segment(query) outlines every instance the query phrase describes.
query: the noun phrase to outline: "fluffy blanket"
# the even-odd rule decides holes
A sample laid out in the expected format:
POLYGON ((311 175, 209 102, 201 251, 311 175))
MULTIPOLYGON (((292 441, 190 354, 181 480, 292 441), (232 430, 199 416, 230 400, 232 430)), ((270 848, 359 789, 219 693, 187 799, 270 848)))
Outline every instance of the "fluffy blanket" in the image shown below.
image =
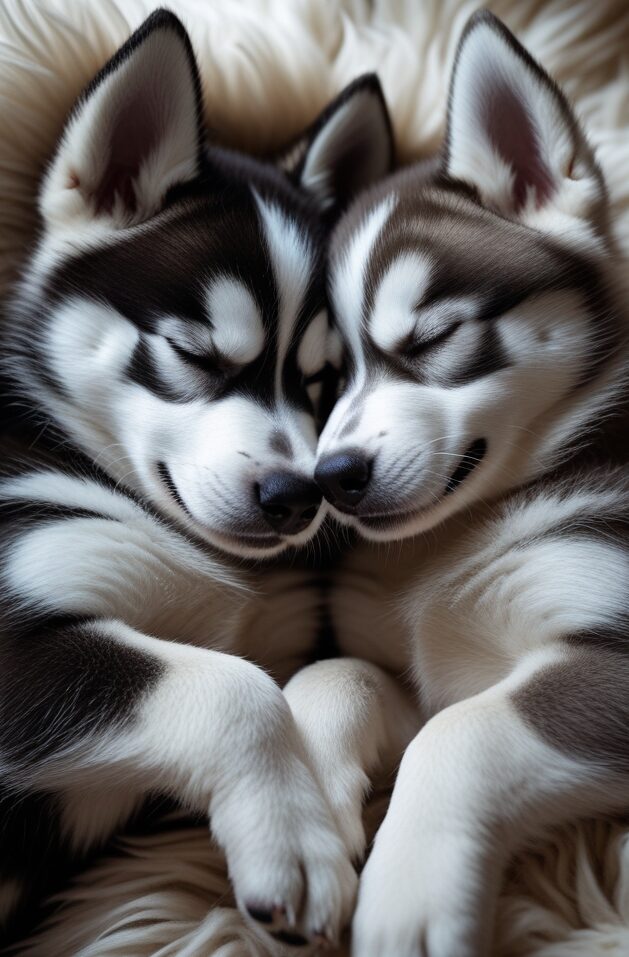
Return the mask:
MULTIPOLYGON (((442 134, 447 80, 458 36, 478 0, 170 0, 190 30, 202 69, 209 125, 218 141, 265 153, 289 141, 348 80, 366 70, 378 70, 392 111, 402 161, 429 154, 438 146, 442 134)), ((210 846, 205 828, 173 828, 157 835, 121 842, 120 853, 98 864, 63 895, 65 905, 58 922, 45 929, 24 951, 34 957, 261 957, 270 953, 234 910, 221 855, 210 846)), ((0 7, 0 285, 6 293, 36 229, 35 198, 38 181, 74 97, 104 61, 156 4, 150 0, 2 0, 0 7)), ((552 834, 513 863, 500 900, 495 957, 620 957, 629 954, 629 827, 619 820, 577 823, 552 834)), ((489 4, 561 83, 576 104, 608 178, 621 247, 629 255, 629 13, 626 0, 496 0, 489 4)), ((374 797, 366 813, 375 821, 381 812, 384 797, 374 797)))

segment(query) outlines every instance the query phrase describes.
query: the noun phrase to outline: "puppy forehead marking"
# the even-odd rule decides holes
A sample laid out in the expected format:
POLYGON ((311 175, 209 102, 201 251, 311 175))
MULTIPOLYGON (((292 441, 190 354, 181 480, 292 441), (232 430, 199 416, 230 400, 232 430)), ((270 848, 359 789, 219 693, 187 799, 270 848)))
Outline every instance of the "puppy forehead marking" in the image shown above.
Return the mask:
POLYGON ((339 322, 355 355, 360 355, 360 336, 367 279, 367 266, 370 256, 384 225, 396 206, 397 196, 392 192, 365 216, 333 268, 332 283, 333 298, 339 322))
POLYGON ((409 252, 397 257, 387 270, 379 284, 375 297, 369 324, 370 337, 378 347, 385 351, 391 351, 412 333, 417 323, 418 317, 417 310, 427 289, 432 271, 430 259, 427 255, 409 252))
POLYGON ((329 330, 326 311, 321 311, 311 322, 304 333, 299 346, 297 357, 298 364, 302 372, 307 376, 312 375, 321 370, 326 360, 327 339, 329 330))
POLYGON ((254 196, 258 209, 277 286, 279 299, 275 379, 275 393, 277 398, 281 397, 283 366, 310 283, 315 260, 312 244, 306 232, 278 206, 265 201, 254 189, 254 196))
POLYGON ((240 364, 251 362, 261 353, 265 343, 265 333, 260 311, 250 290, 241 282, 233 277, 222 276, 213 279, 207 287, 205 300, 207 314, 212 328, 212 342, 216 350, 229 359, 240 364))

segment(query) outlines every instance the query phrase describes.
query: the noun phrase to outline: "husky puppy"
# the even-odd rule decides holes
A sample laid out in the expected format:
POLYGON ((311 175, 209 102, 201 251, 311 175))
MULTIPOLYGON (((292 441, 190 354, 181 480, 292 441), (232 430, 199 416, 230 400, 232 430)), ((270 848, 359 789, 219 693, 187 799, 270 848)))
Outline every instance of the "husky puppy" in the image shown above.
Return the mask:
POLYGON ((307 655, 316 630, 316 594, 297 574, 279 572, 255 584, 241 560, 273 556, 314 536, 325 510, 312 476, 316 449, 315 413, 307 390, 324 368, 326 328, 321 264, 326 224, 344 199, 391 168, 391 136, 384 102, 375 76, 356 81, 328 108, 292 157, 292 172, 205 144, 199 76, 189 38, 178 19, 160 10, 149 18, 93 80, 70 116, 41 191, 42 236, 4 323, 2 349, 10 399, 5 398, 0 496, 3 535, 0 559, 0 924, 31 926, 27 906, 49 878, 63 876, 68 857, 81 858, 121 827, 150 795, 166 795, 191 810, 210 814, 213 835, 225 851, 238 903, 249 916, 289 943, 335 939, 352 906, 356 877, 332 816, 308 766, 280 686, 246 654, 282 676, 307 655))
MULTIPOLYGON (((355 791, 378 757, 366 746, 373 728, 386 744, 386 724, 394 725, 395 694, 377 667, 413 677, 426 722, 404 752, 390 806, 361 879, 353 932, 355 957, 485 957, 490 953, 493 908, 504 865, 514 848, 545 827, 575 816, 626 809, 629 803, 629 598, 626 315, 618 286, 619 260, 610 234, 605 186, 591 148, 561 91, 494 15, 480 11, 467 23, 453 67, 444 147, 438 159, 396 173, 358 199, 340 221, 331 239, 329 274, 331 307, 347 349, 347 385, 320 438, 316 476, 338 519, 374 543, 407 541, 393 551, 366 546, 350 557, 339 576, 333 602, 334 623, 345 653, 369 660, 371 686, 365 682, 365 664, 349 661, 325 666, 343 670, 339 711, 346 767, 355 791), (359 690, 360 707, 348 717, 352 679, 359 690)), ((347 813, 357 814, 357 801, 346 800, 347 813)))

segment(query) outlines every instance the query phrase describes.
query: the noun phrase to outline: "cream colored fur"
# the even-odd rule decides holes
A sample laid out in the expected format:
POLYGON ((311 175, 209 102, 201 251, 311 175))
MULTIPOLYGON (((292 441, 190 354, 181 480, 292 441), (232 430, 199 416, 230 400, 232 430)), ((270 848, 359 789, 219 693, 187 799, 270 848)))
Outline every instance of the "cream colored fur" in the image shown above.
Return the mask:
MULTIPOLYGON (((428 154, 439 144, 449 72, 458 36, 477 0, 301 0, 175 0, 170 4, 189 28, 202 69, 209 124, 219 141, 263 152, 275 149, 295 135, 348 80, 367 69, 378 69, 393 116, 401 160, 428 154)), ((68 906, 58 927, 50 927, 27 952, 36 957, 261 957, 270 953, 234 910, 220 854, 208 850, 206 831, 193 829, 124 842, 125 855, 102 863, 64 895, 68 906)), ((143 0, 3 0, 0 9, 0 285, 6 290, 36 229, 34 194, 65 116, 79 90, 156 4, 143 0)), ((521 857, 511 872, 500 901, 495 957, 618 957, 629 953, 629 828, 618 822, 586 822, 555 833, 545 843, 521 857)), ((574 102, 589 131, 609 185, 619 241, 629 256, 629 10, 623 0, 499 0, 488 4, 557 78, 574 102)), ((380 795, 368 807, 367 819, 377 820, 385 799, 380 795)))

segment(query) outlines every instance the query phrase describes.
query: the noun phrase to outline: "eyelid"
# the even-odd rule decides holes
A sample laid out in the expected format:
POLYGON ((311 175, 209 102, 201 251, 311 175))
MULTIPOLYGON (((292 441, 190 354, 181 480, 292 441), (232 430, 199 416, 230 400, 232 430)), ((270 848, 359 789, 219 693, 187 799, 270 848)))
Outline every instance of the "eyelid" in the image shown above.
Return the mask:
POLYGON ((234 372, 237 367, 233 364, 216 353, 212 354, 208 353, 199 353, 193 352, 185 348, 176 342, 171 338, 165 337, 168 343, 177 356, 186 362, 206 372, 216 375, 227 375, 234 372))
POLYGON ((202 358, 202 352, 194 352, 192 348, 187 348, 179 343, 173 338, 165 335, 166 340, 175 353, 185 358, 202 358))
POLYGON ((203 355, 212 350, 213 345, 210 327, 195 323, 182 320, 172 316, 160 317, 155 331, 160 335, 173 347, 177 347, 183 351, 192 354, 203 355))
POLYGON ((415 333, 411 334, 410 341, 402 348, 402 354, 407 358, 414 358, 418 356, 422 353, 440 344, 446 340, 458 330, 463 325, 463 320, 458 320, 451 323, 443 329, 428 337, 418 338, 415 333))

